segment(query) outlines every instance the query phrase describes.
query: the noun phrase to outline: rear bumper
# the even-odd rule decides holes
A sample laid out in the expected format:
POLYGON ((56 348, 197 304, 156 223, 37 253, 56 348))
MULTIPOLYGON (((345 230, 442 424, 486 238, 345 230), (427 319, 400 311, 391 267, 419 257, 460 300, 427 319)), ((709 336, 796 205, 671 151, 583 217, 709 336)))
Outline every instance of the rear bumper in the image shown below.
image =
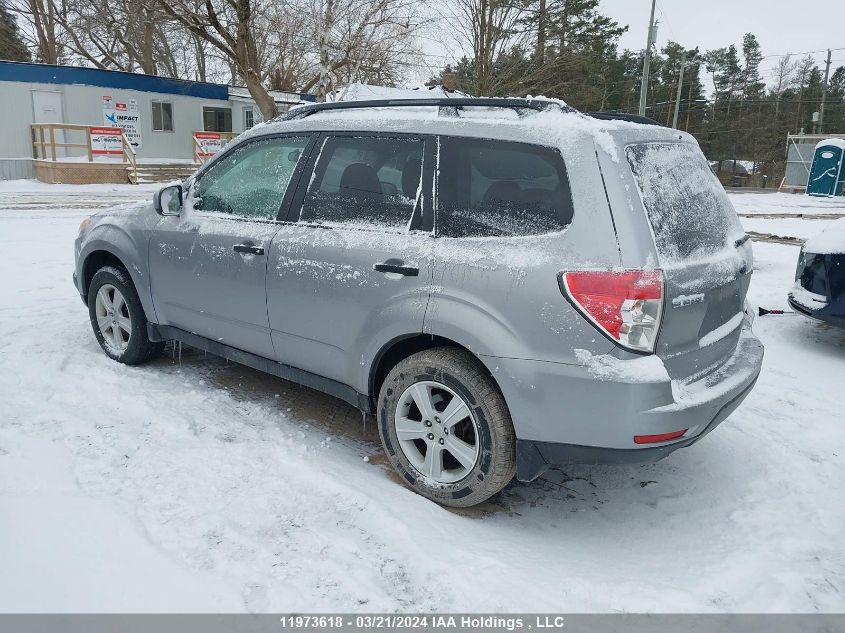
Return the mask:
POLYGON ((751 332, 750 323, 746 318, 734 354, 718 369, 693 383, 682 384, 668 379, 643 382, 592 375, 585 366, 510 359, 495 359, 497 370, 493 372, 501 387, 510 410, 518 439, 517 458, 517 478, 524 481, 534 479, 550 466, 574 463, 631 463, 656 461, 678 449, 692 444, 706 435, 733 412, 752 389, 760 372, 764 350, 762 344, 751 332), (646 445, 634 443, 634 436, 670 433, 683 429, 688 429, 680 439, 646 445))
POLYGON ((710 423, 697 435, 667 444, 635 449, 620 449, 525 440, 517 440, 517 479, 521 481, 532 481, 552 466, 564 466, 568 464, 623 464, 656 462, 666 457, 674 451, 694 444, 714 429, 736 409, 756 384, 757 375, 740 393, 722 407, 710 423))

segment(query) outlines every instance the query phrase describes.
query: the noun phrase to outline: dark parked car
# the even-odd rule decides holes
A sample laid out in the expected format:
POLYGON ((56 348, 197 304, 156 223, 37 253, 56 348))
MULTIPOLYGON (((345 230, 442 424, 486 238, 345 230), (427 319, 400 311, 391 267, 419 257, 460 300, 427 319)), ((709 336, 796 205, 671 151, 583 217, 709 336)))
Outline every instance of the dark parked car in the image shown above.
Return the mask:
POLYGON ((835 222, 820 234, 808 240, 802 248, 797 267, 795 284, 789 293, 788 300, 793 309, 810 317, 843 327, 845 327, 845 218, 835 222))

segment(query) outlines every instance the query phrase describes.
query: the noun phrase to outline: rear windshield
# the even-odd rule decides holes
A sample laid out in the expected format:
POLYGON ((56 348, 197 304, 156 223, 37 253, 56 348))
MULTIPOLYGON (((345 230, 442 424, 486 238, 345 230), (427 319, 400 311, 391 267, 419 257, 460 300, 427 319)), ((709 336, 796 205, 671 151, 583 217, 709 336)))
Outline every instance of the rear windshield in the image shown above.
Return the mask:
POLYGON ((627 157, 640 190, 642 201, 653 229, 657 250, 661 261, 668 262, 693 258, 703 258, 725 248, 735 238, 743 233, 733 208, 724 190, 712 172, 705 158, 696 146, 683 143, 646 143, 629 146, 626 150, 627 157))

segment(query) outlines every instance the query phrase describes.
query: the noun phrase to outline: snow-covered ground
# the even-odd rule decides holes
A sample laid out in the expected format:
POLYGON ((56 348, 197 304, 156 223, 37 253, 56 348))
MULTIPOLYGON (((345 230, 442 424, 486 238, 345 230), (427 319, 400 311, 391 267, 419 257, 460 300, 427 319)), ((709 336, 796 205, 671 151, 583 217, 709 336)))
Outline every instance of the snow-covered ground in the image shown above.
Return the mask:
POLYGON ((845 216, 845 198, 826 198, 784 193, 742 193, 736 192, 729 194, 745 230, 758 234, 803 241, 820 232, 834 219, 845 216))
POLYGON ((829 198, 787 193, 761 193, 757 192, 743 193, 736 191, 729 194, 732 202, 738 214, 743 215, 771 215, 823 214, 845 215, 845 205, 842 197, 829 198))
MULTIPOLYGON (((766 345, 764 369, 756 388, 736 413, 705 440, 653 465, 568 468, 530 484, 515 483, 481 509, 457 512, 438 507, 400 486, 380 456, 374 425, 363 428, 359 414, 338 400, 197 353, 132 369, 109 361, 96 346, 85 309, 71 283, 73 237, 88 205, 125 201, 151 192, 133 187, 77 188, 0 184, 0 611, 413 611, 691 611, 801 612, 845 611, 845 431, 841 390, 845 373, 845 333, 794 315, 760 317, 754 328, 766 345)), ((784 309, 798 247, 756 242, 751 302, 784 309)))

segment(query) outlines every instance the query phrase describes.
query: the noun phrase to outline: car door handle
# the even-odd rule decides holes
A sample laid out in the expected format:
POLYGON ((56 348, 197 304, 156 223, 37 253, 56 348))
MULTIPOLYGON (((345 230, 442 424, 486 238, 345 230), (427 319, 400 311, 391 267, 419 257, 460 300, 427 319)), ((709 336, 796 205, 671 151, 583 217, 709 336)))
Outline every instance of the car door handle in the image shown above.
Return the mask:
POLYGON ((235 252, 248 254, 259 255, 264 255, 265 251, 264 247, 260 246, 256 246, 251 244, 237 244, 232 247, 235 252))
POLYGON ((419 269, 413 266, 409 266, 387 263, 376 263, 372 268, 376 271, 386 273, 394 273, 406 276, 419 276, 419 269))

